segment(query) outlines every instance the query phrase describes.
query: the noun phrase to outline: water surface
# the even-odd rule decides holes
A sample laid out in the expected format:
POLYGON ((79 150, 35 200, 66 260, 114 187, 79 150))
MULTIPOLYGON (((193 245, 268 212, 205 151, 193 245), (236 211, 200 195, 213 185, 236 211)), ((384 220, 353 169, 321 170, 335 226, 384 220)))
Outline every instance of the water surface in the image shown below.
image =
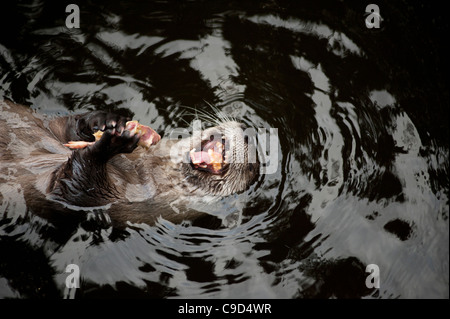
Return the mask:
MULTIPOLYGON (((448 29, 443 17, 424 4, 378 3, 383 18, 380 30, 365 27, 365 5, 357 1, 338 3, 327 1, 271 1, 267 2, 227 1, 144 2, 140 1, 76 1, 80 8, 80 30, 65 27, 65 1, 20 1, 1 10, 11 18, 0 24, 0 96, 28 106, 40 113, 51 116, 95 110, 108 110, 130 115, 166 136, 175 128, 186 127, 200 113, 214 114, 215 109, 256 128, 278 128, 275 171, 261 176, 248 191, 222 199, 218 205, 204 208, 206 217, 179 225, 160 218, 156 225, 130 224, 122 231, 99 219, 95 211, 87 212, 86 222, 58 227, 27 209, 19 187, 5 174, 0 175, 0 297, 5 298, 53 297, 234 298, 449 298, 449 204, 448 91, 445 80, 442 39, 448 29), (65 266, 74 263, 81 267, 81 287, 77 290, 65 288, 65 266), (365 286, 368 264, 376 264, 380 270, 380 289, 365 286)), ((148 214, 159 214, 155 207, 148 207, 148 214)))

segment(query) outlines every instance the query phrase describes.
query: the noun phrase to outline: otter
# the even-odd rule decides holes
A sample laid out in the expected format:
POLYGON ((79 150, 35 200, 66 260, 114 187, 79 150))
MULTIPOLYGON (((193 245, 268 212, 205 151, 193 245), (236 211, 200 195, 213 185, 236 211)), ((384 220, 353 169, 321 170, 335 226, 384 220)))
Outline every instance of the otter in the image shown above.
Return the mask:
POLYGON ((28 107, 5 100, 0 102, 0 183, 21 185, 22 195, 28 208, 39 215, 46 217, 50 214, 63 214, 69 212, 78 216, 84 211, 100 210, 106 211, 113 222, 122 223, 154 223, 160 216, 175 223, 197 217, 199 212, 184 214, 174 207, 167 209, 174 202, 187 208, 193 200, 203 200, 207 197, 218 198, 245 191, 257 179, 259 163, 257 156, 251 156, 255 151, 255 146, 244 133, 244 126, 236 121, 224 121, 217 126, 208 128, 196 136, 174 139, 163 138, 148 150, 138 148, 139 136, 125 129, 125 123, 131 119, 116 114, 103 111, 95 111, 53 118, 34 112, 28 107), (223 144, 224 163, 218 168, 200 160, 193 163, 212 147, 211 141, 218 136, 215 141, 223 144), (63 145, 70 141, 94 141, 94 133, 99 130, 104 132, 99 140, 84 148, 72 150, 63 145))

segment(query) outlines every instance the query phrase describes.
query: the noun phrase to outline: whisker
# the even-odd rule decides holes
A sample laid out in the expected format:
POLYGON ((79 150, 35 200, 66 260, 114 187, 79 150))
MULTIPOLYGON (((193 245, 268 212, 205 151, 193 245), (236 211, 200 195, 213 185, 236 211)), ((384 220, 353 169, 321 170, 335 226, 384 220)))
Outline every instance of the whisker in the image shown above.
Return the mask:
POLYGON ((198 119, 202 120, 209 123, 218 125, 220 123, 215 116, 210 114, 203 110, 199 110, 195 108, 191 107, 187 107, 185 108, 191 109, 196 112, 194 113, 196 114, 191 114, 193 115, 198 119))
MULTIPOLYGON (((222 120, 221 122, 229 122, 234 121, 236 120, 221 110, 216 106, 204 100, 205 103, 216 113, 217 117, 221 118, 222 120)), ((218 123, 220 124, 220 122, 218 123)))
POLYGON ((179 116, 181 121, 187 126, 191 125, 190 124, 184 117, 186 115, 190 115, 185 113, 187 112, 183 110, 180 114, 179 116))
MULTIPOLYGON (((231 115, 226 113, 217 106, 212 104, 205 100, 203 100, 206 104, 211 110, 211 112, 206 111, 208 110, 199 109, 195 107, 187 106, 183 106, 184 110, 182 114, 188 116, 192 116, 196 119, 201 121, 207 123, 207 125, 218 126, 224 123, 229 122, 237 121, 235 117, 231 115)), ((185 119, 185 123, 189 126, 190 124, 185 119)))

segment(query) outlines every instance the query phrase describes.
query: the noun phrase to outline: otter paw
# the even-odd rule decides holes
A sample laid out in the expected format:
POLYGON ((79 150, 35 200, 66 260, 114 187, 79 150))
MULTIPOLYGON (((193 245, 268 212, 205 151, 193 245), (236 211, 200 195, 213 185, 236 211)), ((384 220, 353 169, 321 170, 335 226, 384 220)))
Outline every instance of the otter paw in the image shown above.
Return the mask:
POLYGON ((140 136, 129 131, 125 131, 122 135, 118 133, 115 128, 110 128, 105 130, 101 137, 99 141, 90 146, 90 151, 98 157, 102 159, 107 160, 118 154, 125 153, 130 153, 137 147, 140 137, 140 136))
POLYGON ((95 111, 93 112, 87 113, 80 116, 77 123, 77 129, 78 133, 84 140, 91 141, 93 140, 93 134, 97 131, 114 130, 115 135, 120 135, 125 131, 126 122, 130 120, 130 118, 121 116, 116 114, 102 111, 95 111))

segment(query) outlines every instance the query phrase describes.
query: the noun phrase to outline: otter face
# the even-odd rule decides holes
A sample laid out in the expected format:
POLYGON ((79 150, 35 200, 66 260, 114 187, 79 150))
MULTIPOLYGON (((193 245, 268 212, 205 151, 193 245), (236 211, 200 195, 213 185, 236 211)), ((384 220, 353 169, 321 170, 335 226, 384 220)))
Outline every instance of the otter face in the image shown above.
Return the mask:
POLYGON ((193 137, 189 154, 186 154, 186 160, 183 166, 183 172, 188 182, 209 194, 224 196, 244 191, 248 188, 258 175, 259 167, 259 163, 254 142, 255 138, 253 131, 248 129, 238 122, 231 121, 222 123, 218 126, 209 128, 201 132, 201 136, 193 137))

